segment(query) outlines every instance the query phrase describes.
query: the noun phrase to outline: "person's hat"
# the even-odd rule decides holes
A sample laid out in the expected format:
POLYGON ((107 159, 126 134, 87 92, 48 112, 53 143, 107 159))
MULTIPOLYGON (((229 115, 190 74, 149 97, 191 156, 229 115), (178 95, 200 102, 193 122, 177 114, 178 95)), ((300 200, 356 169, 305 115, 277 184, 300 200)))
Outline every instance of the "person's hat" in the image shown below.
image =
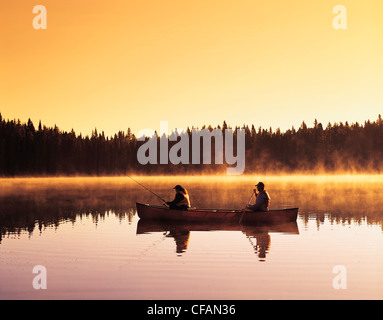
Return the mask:
POLYGON ((262 182, 258 182, 258 184, 254 186, 261 186, 259 187, 264 188, 264 183, 262 182))
POLYGON ((173 189, 178 190, 182 190, 180 191, 184 190, 182 186, 180 185, 176 185, 173 189))

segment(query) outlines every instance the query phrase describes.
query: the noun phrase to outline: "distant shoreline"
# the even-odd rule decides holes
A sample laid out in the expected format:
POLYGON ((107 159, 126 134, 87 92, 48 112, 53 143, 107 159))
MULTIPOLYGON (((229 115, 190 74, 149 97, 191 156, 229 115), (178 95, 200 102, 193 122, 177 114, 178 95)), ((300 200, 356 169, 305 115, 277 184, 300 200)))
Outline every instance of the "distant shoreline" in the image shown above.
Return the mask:
MULTIPOLYGON (((30 118, 26 124, 15 120, 3 120, 0 112, 0 177, 50 177, 54 176, 75 177, 91 177, 136 175, 141 176, 160 176, 219 175, 226 174, 227 168, 233 168, 232 164, 225 161, 215 163, 216 153, 223 152, 216 149, 217 145, 215 137, 209 136, 210 161, 205 163, 204 155, 200 152, 198 161, 192 157, 192 148, 189 143, 185 151, 185 161, 179 164, 160 164, 160 137, 155 135, 154 140, 158 139, 154 150, 154 161, 142 165, 137 159, 139 147, 147 141, 139 141, 129 128, 126 133, 121 131, 110 138, 94 130, 91 137, 78 135, 72 130, 71 132, 61 131, 58 127, 48 128, 40 123, 36 129, 30 118)), ((313 127, 309 127, 303 122, 297 130, 293 128, 284 132, 278 130, 266 129, 244 126, 245 135, 244 166, 243 175, 311 175, 324 174, 329 175, 340 174, 383 174, 383 120, 380 114, 375 122, 367 121, 362 125, 345 123, 329 123, 325 128, 316 120, 313 127)), ((216 128, 209 126, 205 130, 225 130, 231 127, 226 122, 216 128)), ((174 146, 181 141, 169 141, 168 152, 174 146)), ((188 129, 185 134, 187 139, 193 133, 188 129)), ((233 145, 233 157, 237 151, 237 145, 233 145)))

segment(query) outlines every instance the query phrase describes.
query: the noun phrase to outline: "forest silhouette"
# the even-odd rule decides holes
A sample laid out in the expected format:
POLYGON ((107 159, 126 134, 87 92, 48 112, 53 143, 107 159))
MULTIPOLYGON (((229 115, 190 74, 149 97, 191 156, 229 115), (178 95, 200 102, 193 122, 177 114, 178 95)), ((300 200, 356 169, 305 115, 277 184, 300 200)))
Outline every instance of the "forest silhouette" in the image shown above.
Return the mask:
MULTIPOLYGON (((73 129, 69 132, 60 130, 57 126, 47 127, 39 122, 37 129, 29 118, 27 124, 17 120, 4 120, 0 114, 0 175, 5 177, 24 176, 72 176, 76 175, 91 176, 138 174, 146 175, 169 174, 225 174, 227 164, 214 164, 214 137, 212 141, 212 164, 166 164, 152 164, 142 165, 137 160, 137 150, 145 141, 138 141, 130 128, 125 132, 121 131, 109 137, 95 129, 90 136, 75 133, 73 129)), ((308 127, 304 121, 298 129, 293 128, 283 132, 279 129, 268 129, 245 126, 233 128, 235 141, 235 133, 237 129, 244 129, 246 134, 245 174, 270 173, 270 174, 319 173, 381 173, 383 162, 383 120, 380 113, 376 121, 366 121, 362 124, 356 123, 329 123, 325 128, 316 119, 312 127, 308 127)), ((225 121, 222 126, 214 128, 210 125, 200 128, 209 130, 218 129, 223 130, 230 128, 225 121)), ((191 135, 192 130, 188 128, 184 134, 191 135)), ((169 142, 169 148, 177 142, 169 142)))

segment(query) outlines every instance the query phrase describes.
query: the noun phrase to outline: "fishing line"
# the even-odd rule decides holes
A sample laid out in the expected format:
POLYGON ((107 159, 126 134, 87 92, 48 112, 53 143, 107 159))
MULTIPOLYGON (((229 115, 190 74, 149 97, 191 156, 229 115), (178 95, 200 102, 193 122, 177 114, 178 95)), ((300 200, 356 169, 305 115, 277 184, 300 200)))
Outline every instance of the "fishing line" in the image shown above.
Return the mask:
POLYGON ((166 201, 161 197, 157 194, 142 184, 131 177, 130 176, 126 176, 136 183, 145 189, 150 192, 161 200, 166 204, 166 201))

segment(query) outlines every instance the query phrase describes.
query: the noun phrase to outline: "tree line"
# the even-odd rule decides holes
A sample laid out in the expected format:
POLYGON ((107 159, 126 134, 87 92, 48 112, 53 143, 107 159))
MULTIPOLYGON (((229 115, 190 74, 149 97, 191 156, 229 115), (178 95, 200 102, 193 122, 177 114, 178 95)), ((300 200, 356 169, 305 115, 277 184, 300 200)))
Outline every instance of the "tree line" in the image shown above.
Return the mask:
MULTIPOLYGON (((178 174, 225 173, 227 164, 214 164, 214 157, 212 164, 178 164, 152 164, 142 165, 137 160, 137 150, 145 141, 139 141, 129 128, 126 132, 120 131, 113 136, 105 136, 104 132, 99 133, 95 128, 90 136, 75 133, 73 129, 69 132, 60 130, 57 126, 47 127, 39 122, 37 129, 29 118, 27 124, 18 120, 4 120, 0 114, 0 176, 59 175, 90 175, 163 174, 178 174)), ((315 119, 313 126, 308 127, 304 121, 298 129, 292 128, 283 132, 279 129, 268 129, 245 126, 233 128, 234 133, 239 129, 245 129, 245 173, 300 173, 367 172, 380 173, 383 166, 383 120, 380 114, 376 121, 366 121, 362 124, 356 123, 330 123, 325 127, 315 119)), ((223 131, 229 127, 225 121, 222 126, 201 128, 210 130, 219 129, 223 131)), ((212 154, 214 155, 214 137, 212 143, 212 154)), ((187 128, 186 133, 191 135, 191 129, 187 128)))

